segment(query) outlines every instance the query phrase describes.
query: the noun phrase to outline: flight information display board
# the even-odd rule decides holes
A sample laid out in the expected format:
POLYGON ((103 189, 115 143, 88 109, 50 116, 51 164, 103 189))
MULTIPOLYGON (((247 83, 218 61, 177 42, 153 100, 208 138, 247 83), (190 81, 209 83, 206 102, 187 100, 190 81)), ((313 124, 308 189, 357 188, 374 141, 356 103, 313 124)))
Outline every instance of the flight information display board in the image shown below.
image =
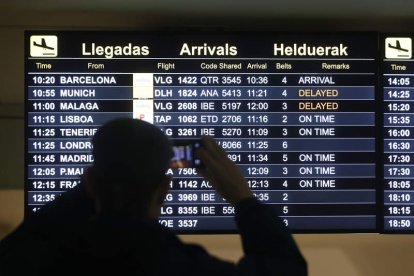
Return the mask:
MULTIPOLYGON (((102 123, 118 118, 127 117, 140 119, 156 124, 174 141, 198 138, 202 135, 213 135, 232 160, 239 164, 255 196, 265 204, 269 204, 294 232, 388 232, 413 230, 410 203, 414 201, 410 183, 411 169, 411 103, 413 72, 410 43, 410 57, 393 57, 390 51, 404 52, 407 37, 381 37, 375 33, 303 34, 258 33, 192 33, 98 32, 37 32, 26 32, 26 185, 26 213, 34 212, 78 184, 84 169, 93 162, 91 138, 102 123), (385 49, 378 50, 379 40, 385 49)), ((214 192, 210 184, 197 174, 196 168, 172 168, 167 173, 173 176, 170 191, 161 210, 160 223, 178 232, 203 232, 218 233, 235 231, 234 208, 214 192)))

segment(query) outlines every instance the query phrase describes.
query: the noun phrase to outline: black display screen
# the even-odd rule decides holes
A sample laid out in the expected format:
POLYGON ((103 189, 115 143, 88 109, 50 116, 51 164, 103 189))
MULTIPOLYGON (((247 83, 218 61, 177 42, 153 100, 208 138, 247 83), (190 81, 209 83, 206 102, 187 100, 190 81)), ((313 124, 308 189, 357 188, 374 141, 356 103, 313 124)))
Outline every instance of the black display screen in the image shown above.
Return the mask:
MULTIPOLYGON (((26 32, 26 211, 32 213, 78 184, 83 171, 93 160, 91 153, 91 138, 102 123, 121 117, 142 119, 158 126, 177 144, 206 135, 214 136, 232 160, 239 164, 255 196, 264 203, 269 204, 294 232, 403 232, 413 230, 410 214, 414 196, 411 191, 411 121, 411 98, 414 69, 410 46, 409 56, 395 57, 386 50, 407 53, 399 48, 408 46, 406 40, 374 33, 190 33, 108 32, 26 32)), ((174 167, 167 172, 174 177, 161 212, 160 223, 180 233, 222 233, 235 231, 234 209, 214 192, 210 184, 196 173, 198 169, 174 167)))

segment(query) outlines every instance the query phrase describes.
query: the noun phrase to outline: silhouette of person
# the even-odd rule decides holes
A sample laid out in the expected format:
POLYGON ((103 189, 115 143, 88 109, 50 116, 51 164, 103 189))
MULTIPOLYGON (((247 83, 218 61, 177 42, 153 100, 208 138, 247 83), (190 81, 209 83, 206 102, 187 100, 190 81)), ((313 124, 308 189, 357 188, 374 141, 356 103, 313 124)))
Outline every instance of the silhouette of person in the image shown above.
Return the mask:
POLYGON ((170 187, 171 176, 166 175, 172 156, 172 149, 168 139, 159 128, 143 121, 132 119, 119 119, 103 125, 92 139, 94 162, 84 173, 82 183, 75 189, 66 193, 23 222, 21 226, 0 244, 0 273, 29 272, 33 275, 72 275, 76 273, 100 275, 292 275, 307 275, 307 265, 291 235, 281 219, 267 206, 255 199, 238 167, 228 157, 224 150, 211 137, 203 137, 203 146, 196 151, 204 166, 198 171, 211 183, 215 190, 235 208, 235 221, 242 240, 244 255, 237 264, 221 260, 208 254, 201 246, 185 244, 172 232, 158 223, 157 219, 170 187), (13 268, 13 264, 21 263, 26 262, 25 267, 13 268))

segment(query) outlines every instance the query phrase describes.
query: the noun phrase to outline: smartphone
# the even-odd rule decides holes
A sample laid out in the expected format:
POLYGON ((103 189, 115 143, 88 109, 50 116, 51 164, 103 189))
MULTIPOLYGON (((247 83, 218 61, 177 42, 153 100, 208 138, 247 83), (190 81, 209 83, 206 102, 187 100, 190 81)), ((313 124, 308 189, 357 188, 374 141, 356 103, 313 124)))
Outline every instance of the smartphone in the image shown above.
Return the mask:
POLYGON ((179 140, 173 140, 173 147, 172 145, 173 153, 173 157, 171 160, 170 168, 175 168, 198 167, 202 167, 202 163, 200 159, 196 158, 194 155, 196 149, 203 146, 200 139, 196 139, 186 140, 181 139, 179 140))

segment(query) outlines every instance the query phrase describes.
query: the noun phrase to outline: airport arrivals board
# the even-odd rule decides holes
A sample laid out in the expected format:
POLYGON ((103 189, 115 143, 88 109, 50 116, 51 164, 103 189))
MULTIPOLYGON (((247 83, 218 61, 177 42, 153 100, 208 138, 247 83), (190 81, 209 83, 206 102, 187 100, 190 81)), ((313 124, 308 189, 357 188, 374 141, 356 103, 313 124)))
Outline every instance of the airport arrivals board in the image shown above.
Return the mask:
MULTIPOLYGON (((93 162, 91 138, 102 123, 125 117, 140 119, 156 124, 174 142, 198 138, 203 135, 214 136, 219 144, 227 151, 229 158, 239 165, 257 199, 271 206, 293 232, 353 232, 408 233, 414 230, 414 218, 410 210, 414 203, 414 191, 411 187, 413 148, 414 118, 412 113, 414 92, 414 67, 412 53, 412 35, 383 35, 376 33, 250 33, 117 32, 66 32, 37 31, 25 33, 25 119, 26 142, 25 175, 25 215, 38 210, 78 184, 85 169, 93 162)), ((208 182, 199 175, 194 167, 170 168, 167 173, 173 177, 159 220, 161 224, 179 233, 222 233, 235 231, 234 208, 216 193, 208 182)))

